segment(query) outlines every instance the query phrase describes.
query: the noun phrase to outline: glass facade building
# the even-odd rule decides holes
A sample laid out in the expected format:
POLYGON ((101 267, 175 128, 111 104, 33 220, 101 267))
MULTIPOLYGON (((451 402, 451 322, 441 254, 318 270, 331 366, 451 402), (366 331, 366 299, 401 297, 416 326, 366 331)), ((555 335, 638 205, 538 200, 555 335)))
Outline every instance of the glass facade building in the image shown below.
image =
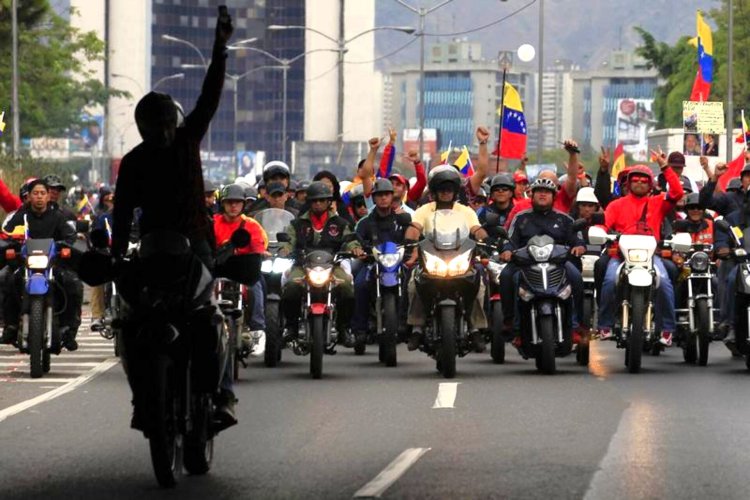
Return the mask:
MULTIPOLYGON (((287 140, 282 139, 283 70, 271 68, 257 69, 263 66, 279 66, 274 60, 256 51, 237 50, 228 52, 227 73, 231 75, 249 74, 237 80, 237 114, 234 113, 234 85, 231 77, 227 79, 220 106, 213 120, 211 130, 211 148, 214 154, 229 155, 235 150, 233 142, 235 119, 237 123, 237 151, 266 151, 266 159, 281 159, 284 146, 288 149, 291 141, 302 139, 304 127, 304 60, 296 61, 288 70, 287 91, 287 140)), ((152 21, 152 62, 151 77, 152 85, 165 77, 178 73, 185 73, 185 78, 167 80, 156 89, 171 94, 189 113, 197 99, 205 72, 203 68, 186 68, 182 65, 203 65, 201 58, 197 51, 185 44, 163 39, 164 34, 189 41, 198 48, 207 63, 210 59, 217 12, 216 2, 208 0, 153 0, 152 21)), ((305 0, 225 0, 233 16, 234 32, 231 42, 257 37, 257 41, 246 46, 264 50, 279 58, 292 58, 306 51, 304 30, 268 31, 268 25, 305 25, 305 0)), ((205 138, 202 147, 207 150, 209 143, 205 138)))
MULTIPOLYGON (((438 130, 438 142, 443 148, 452 143, 454 147, 473 144, 474 128, 474 98, 471 74, 467 72, 432 72, 426 73, 425 82, 425 128, 433 128, 438 130)), ((419 87, 419 80, 417 80, 417 90, 419 87)))

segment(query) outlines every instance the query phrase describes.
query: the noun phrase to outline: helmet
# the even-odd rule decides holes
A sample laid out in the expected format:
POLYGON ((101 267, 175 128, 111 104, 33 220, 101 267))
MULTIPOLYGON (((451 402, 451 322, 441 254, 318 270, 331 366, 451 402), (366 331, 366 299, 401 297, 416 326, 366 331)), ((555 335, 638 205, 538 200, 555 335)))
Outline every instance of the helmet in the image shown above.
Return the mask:
POLYGON ((490 191, 502 187, 506 187, 512 190, 515 188, 515 183, 514 179, 512 175, 508 173, 502 173, 493 177, 490 186, 490 191))
POLYGON ((310 184, 310 182, 308 181, 300 181, 297 186, 297 192, 306 191, 310 184))
POLYGON ((749 172, 750 172, 750 163, 746 163, 741 171, 741 176, 749 172))
POLYGON ((689 178, 685 176, 681 176, 680 178, 683 189, 686 193, 693 193, 692 184, 689 178))
POLYGON ((243 187, 237 184, 231 184, 226 186, 222 189, 220 198, 222 202, 231 200, 238 201, 245 201, 245 196, 243 187))
POLYGON ((204 182, 204 193, 212 193, 216 191, 217 187, 212 181, 208 179, 204 179, 203 184, 204 182))
POLYGON ((644 165, 636 165, 632 167, 628 170, 627 179, 629 183, 631 177, 635 175, 646 176, 649 178, 649 182, 652 186, 653 182, 653 174, 652 170, 648 167, 644 165))
POLYGON ((263 180, 267 183, 270 178, 279 175, 281 175, 287 178, 290 178, 290 170, 289 166, 285 163, 281 161, 272 161, 267 163, 263 168, 263 180))
POLYGON ((530 186, 532 193, 537 190, 544 189, 550 191, 554 194, 556 193, 558 188, 556 183, 550 179, 544 178, 537 178, 530 186))
POLYGON ((181 109, 173 99, 172 97, 167 94, 152 91, 142 97, 136 106, 135 113, 135 120, 139 131, 144 140, 148 138, 153 138, 156 131, 164 127, 172 127, 176 128, 178 126, 181 109))
POLYGON ((394 191, 393 185, 389 179, 380 178, 375 182, 374 187, 372 193, 373 195, 379 193, 393 193, 394 191))
POLYGON ((49 188, 56 188, 60 189, 65 190, 66 188, 59 176, 51 174, 44 177, 45 182, 49 188))
POLYGON ((627 179, 627 175, 628 175, 631 169, 631 167, 626 167, 619 172, 617 177, 617 181, 620 185, 621 184, 627 179))
POLYGON ((727 192, 736 190, 737 191, 741 190, 742 186, 741 184, 741 180, 738 178, 732 178, 728 183, 726 187, 727 192))
POLYGON ((325 199, 333 199, 333 194, 331 190, 328 185, 320 181, 316 181, 311 183, 307 189, 307 200, 311 201, 325 199))
POLYGON ((287 190, 288 191, 292 192, 296 192, 298 183, 297 181, 290 179, 289 184, 287 190))
POLYGON ((258 197, 258 193, 256 188, 251 186, 244 189, 244 196, 246 201, 256 201, 258 197))
POLYGON ((487 192, 483 187, 481 188, 480 188, 474 197, 475 201, 476 200, 480 198, 484 199, 486 202, 487 196, 487 192))
POLYGON ((686 196, 686 200, 685 207, 692 206, 698 206, 702 208, 701 204, 700 203, 700 197, 699 193, 691 193, 686 196))
POLYGON ((428 186, 431 193, 436 193, 439 187, 444 184, 450 184, 451 188, 457 193, 460 188, 462 179, 460 174, 456 168, 451 166, 438 166, 431 171, 428 186))
POLYGON ((592 203, 599 204, 599 201, 595 195, 594 188, 588 187, 582 187, 578 192, 576 198, 576 203, 582 203, 580 202, 588 203, 592 203))

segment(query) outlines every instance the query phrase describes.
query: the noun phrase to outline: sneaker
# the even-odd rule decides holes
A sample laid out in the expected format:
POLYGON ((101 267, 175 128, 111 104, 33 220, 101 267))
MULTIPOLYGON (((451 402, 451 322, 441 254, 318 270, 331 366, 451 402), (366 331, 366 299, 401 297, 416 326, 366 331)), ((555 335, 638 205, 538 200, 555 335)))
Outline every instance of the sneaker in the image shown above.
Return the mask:
POLYGON ((598 329, 597 333, 599 340, 612 340, 614 339, 614 335, 611 329, 609 328, 601 328, 599 329, 598 329))
POLYGON ((17 342, 18 336, 18 330, 17 326, 9 325, 3 329, 2 337, 0 340, 0 344, 13 344, 17 342))
POLYGON ((92 332, 97 332, 101 331, 104 327, 105 326, 104 322, 104 318, 97 318, 92 321, 90 325, 90 328, 92 332))
POLYGON ((470 335, 472 343, 474 347, 474 352, 479 353, 486 351, 486 341, 483 334, 480 330, 477 329, 472 331, 470 335))
POLYGON ((742 355, 737 346, 736 339, 735 331, 732 326, 728 326, 727 330, 727 334, 723 341, 725 345, 730 351, 733 357, 741 357, 742 355))
POLYGON ((251 356, 255 357, 259 357, 264 355, 266 342, 266 336, 264 330, 258 330, 250 332, 251 337, 253 346, 251 350, 251 356))
POLYGON ((660 343, 666 347, 671 347, 673 342, 673 333, 668 331, 662 331, 661 336, 659 340, 660 343))
POLYGON ((215 425, 215 431, 218 432, 232 426, 237 424, 238 420, 236 416, 235 407, 237 400, 232 392, 227 390, 222 390, 220 394, 216 398, 216 410, 214 415, 215 425))
POLYGON ((410 335, 408 340, 407 347, 409 351, 416 351, 419 347, 421 343, 422 333, 422 326, 413 326, 412 331, 410 335))
POLYGON ((78 348, 78 344, 75 338, 76 334, 71 332, 70 328, 64 326, 61 330, 61 345, 69 351, 76 351, 78 348))

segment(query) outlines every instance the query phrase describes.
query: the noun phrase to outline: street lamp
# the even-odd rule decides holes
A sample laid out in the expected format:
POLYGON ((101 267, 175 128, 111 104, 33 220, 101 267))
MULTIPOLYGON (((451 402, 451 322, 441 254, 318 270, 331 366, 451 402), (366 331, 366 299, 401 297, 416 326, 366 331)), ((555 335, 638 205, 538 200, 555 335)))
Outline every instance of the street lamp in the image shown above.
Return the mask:
POLYGON ((544 42, 544 0, 539 0, 538 45, 538 59, 537 102, 537 164, 542 164, 543 142, 542 110, 543 102, 543 92, 542 88, 543 84, 544 60, 543 54, 544 42))
MULTIPOLYGON (((298 55, 292 58, 280 58, 264 50, 252 47, 237 46, 237 44, 226 47, 229 50, 244 50, 259 53, 275 61, 279 65, 273 66, 263 66, 252 69, 238 77, 231 75, 226 75, 233 80, 235 93, 235 118, 237 114, 237 81, 248 74, 261 69, 281 69, 283 73, 282 108, 282 132, 281 136, 282 154, 282 161, 286 162, 287 156, 287 94, 288 72, 290 65, 311 53, 318 52, 340 52, 339 49, 314 49, 298 55)), ((235 120, 235 133, 234 142, 236 148, 236 117, 235 120)))
POLYGON ((404 33, 411 34, 416 31, 413 27, 405 26, 383 26, 371 28, 361 32, 347 39, 343 35, 343 28, 340 38, 335 38, 316 29, 307 26, 289 25, 270 25, 266 28, 271 31, 290 30, 306 30, 317 34, 329 40, 337 45, 337 49, 331 49, 338 52, 338 91, 337 114, 337 140, 340 152, 343 145, 343 139, 344 135, 343 128, 344 104, 344 55, 346 52, 346 45, 360 37, 371 32, 383 30, 399 31, 404 33))
POLYGON ((429 8, 421 7, 414 7, 401 0, 395 0, 400 4, 406 8, 419 15, 419 30, 417 34, 420 38, 420 84, 419 117, 419 158, 422 159, 424 152, 424 139, 425 101, 425 71, 424 67, 425 63, 424 59, 425 45, 424 39, 425 23, 425 17, 434 11, 439 9, 454 0, 445 0, 429 8))

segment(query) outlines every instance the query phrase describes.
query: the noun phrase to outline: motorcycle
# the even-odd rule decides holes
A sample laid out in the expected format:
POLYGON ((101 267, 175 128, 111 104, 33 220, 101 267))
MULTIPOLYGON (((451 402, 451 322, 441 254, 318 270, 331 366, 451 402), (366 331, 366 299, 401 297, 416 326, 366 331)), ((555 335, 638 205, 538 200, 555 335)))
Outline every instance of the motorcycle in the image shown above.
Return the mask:
POLYGON ((737 272, 735 298, 735 325, 736 345, 737 349, 745 358, 747 370, 750 370, 750 336, 747 331, 750 326, 750 257, 747 252, 750 247, 750 230, 731 225, 726 220, 717 220, 713 223, 715 228, 727 233, 730 239, 731 254, 729 258, 735 262, 738 267, 737 272))
POLYGON ((294 263, 293 259, 282 257, 278 255, 279 246, 278 233, 282 233, 295 217, 291 212, 280 209, 269 208, 258 212, 255 216, 256 221, 261 225, 268 235, 268 252, 272 255, 263 261, 261 269, 264 284, 265 296, 265 302, 264 306, 265 316, 266 349, 264 355, 264 362, 267 367, 276 367, 282 358, 284 322, 283 315, 280 308, 282 275, 292 267, 294 263))
MULTIPOLYGON (((595 266, 601 255, 602 249, 600 245, 586 245, 586 251, 581 257, 583 289, 583 318, 580 320, 591 327, 597 324, 597 292, 595 282, 595 266)), ((589 365, 590 351, 590 335, 586 335, 576 347, 576 358, 578 363, 583 366, 589 365)))
POLYGON ((468 335, 466 324, 480 286, 480 276, 473 266, 478 244, 469 239, 469 229, 462 217, 451 210, 436 210, 434 217, 434 230, 418 243, 419 253, 419 266, 415 271, 415 279, 416 291, 422 300, 426 315, 425 335, 420 349, 435 359, 438 371, 446 378, 454 378, 456 373, 456 356, 462 357, 475 349, 468 335))
MULTIPOLYGON (((654 312, 653 307, 655 290, 659 287, 660 279, 653 263, 657 242, 654 236, 625 234, 619 235, 608 235, 601 227, 596 226, 589 228, 589 241, 595 245, 604 245, 610 242, 617 242, 619 252, 623 260, 619 268, 616 290, 617 303, 621 305, 619 317, 616 321, 615 328, 618 348, 625 348, 625 364, 631 374, 639 372, 642 364, 642 353, 658 343, 654 325, 654 312)), ((691 245, 690 236, 684 233, 664 242, 675 250, 682 252, 688 251, 691 245)))
MULTIPOLYGON (((709 345, 712 339, 714 330, 714 286, 713 282, 715 275, 714 265, 710 258, 713 248, 712 244, 700 244, 694 243, 685 254, 679 256, 679 260, 682 264, 678 286, 683 287, 682 302, 677 304, 676 312, 678 319, 679 342, 683 350, 683 355, 686 363, 706 366, 708 361, 709 345)), ((680 221, 676 221, 673 226, 674 231, 685 231, 685 225, 680 221)))
MULTIPOLYGON (((39 378, 51 370, 51 354, 59 355, 62 348, 62 337, 57 317, 60 312, 56 310, 55 287, 60 287, 53 271, 57 265, 70 258, 72 250, 64 243, 56 242, 50 238, 31 239, 28 234, 28 224, 25 216, 22 241, 9 241, 4 252, 5 263, 14 271, 22 273, 21 306, 21 323, 18 329, 17 345, 21 353, 30 354, 30 378, 39 378)), ((60 290, 63 301, 61 310, 66 307, 64 290, 60 290)))
MULTIPOLYGON (((487 271, 485 307, 488 312, 488 329, 486 333, 486 339, 490 344, 491 357, 494 363, 501 364, 505 362, 505 344, 507 340, 503 334, 504 318, 501 301, 500 284, 500 276, 507 264, 499 258, 499 252, 495 249, 487 259, 483 259, 482 263, 487 271)), ((500 218, 496 213, 489 212, 486 216, 486 221, 482 228, 486 229, 493 227, 498 234, 498 244, 507 239, 508 235, 504 228, 498 226, 500 218)))
POLYGON ((239 380, 240 365, 247 367, 247 359, 250 354, 250 348, 243 345, 241 332, 242 328, 243 306, 243 285, 224 278, 218 278, 215 282, 215 298, 224 318, 224 326, 227 332, 228 342, 227 346, 228 350, 227 356, 231 363, 233 380, 239 380))
MULTIPOLYGON (((313 379, 321 379, 323 372, 323 353, 332 353, 338 337, 332 327, 336 322, 337 309, 332 299, 334 290, 338 283, 333 273, 335 265, 345 259, 354 257, 351 253, 341 252, 334 254, 324 250, 315 250, 311 251, 297 250, 296 261, 302 264, 304 276, 298 280, 306 287, 301 307, 299 332, 296 337, 287 339, 296 355, 310 355, 310 372, 313 379)), ((278 242, 289 242, 291 239, 287 233, 277 233, 278 242)), ((349 235, 344 242, 352 241, 357 235, 349 235)))
POLYGON ((565 267, 569 254, 569 247, 556 244, 549 235, 538 235, 531 238, 525 247, 514 251, 512 259, 519 267, 518 309, 521 326, 522 355, 527 359, 534 356, 538 370, 547 374, 554 374, 556 370, 556 357, 569 355, 572 347, 571 334, 571 323, 572 305, 570 300, 572 293, 572 286, 568 280, 565 267))

